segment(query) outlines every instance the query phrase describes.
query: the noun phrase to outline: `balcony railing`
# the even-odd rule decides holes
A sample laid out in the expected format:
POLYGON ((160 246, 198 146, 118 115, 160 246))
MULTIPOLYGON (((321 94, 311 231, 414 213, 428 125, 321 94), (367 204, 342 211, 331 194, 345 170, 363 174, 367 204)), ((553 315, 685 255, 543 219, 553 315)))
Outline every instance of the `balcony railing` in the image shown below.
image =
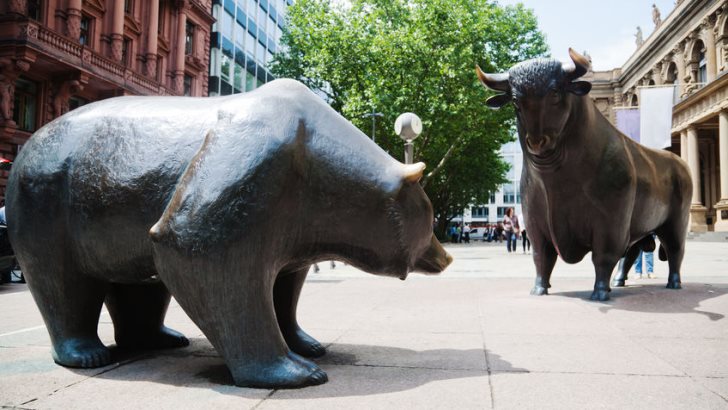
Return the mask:
POLYGON ((108 79, 112 79, 115 83, 120 84, 134 92, 141 94, 166 95, 176 95, 175 91, 128 68, 121 64, 107 58, 87 47, 69 39, 50 29, 32 21, 28 21, 18 25, 18 39, 22 40, 35 45, 42 50, 82 68, 108 79))

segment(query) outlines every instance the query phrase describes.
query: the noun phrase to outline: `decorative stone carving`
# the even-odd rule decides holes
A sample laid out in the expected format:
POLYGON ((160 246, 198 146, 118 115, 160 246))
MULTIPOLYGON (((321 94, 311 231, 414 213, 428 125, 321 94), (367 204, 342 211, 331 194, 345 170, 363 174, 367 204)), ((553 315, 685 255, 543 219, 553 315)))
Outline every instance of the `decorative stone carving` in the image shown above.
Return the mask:
POLYGON ((68 80, 60 83, 55 87, 55 90, 52 103, 53 113, 55 117, 59 117, 69 111, 69 103, 70 97, 82 91, 83 87, 79 80, 68 80))
POLYGON ((25 15, 27 14, 27 0, 10 0, 9 2, 8 9, 10 13, 25 15))
POLYGON ((82 15, 80 10, 69 8, 67 11, 66 29, 68 37, 74 40, 78 41, 80 37, 81 31, 81 23, 82 15))
POLYGON ((637 30, 635 34, 635 43, 638 48, 644 44, 643 34, 640 26, 637 26, 637 30))

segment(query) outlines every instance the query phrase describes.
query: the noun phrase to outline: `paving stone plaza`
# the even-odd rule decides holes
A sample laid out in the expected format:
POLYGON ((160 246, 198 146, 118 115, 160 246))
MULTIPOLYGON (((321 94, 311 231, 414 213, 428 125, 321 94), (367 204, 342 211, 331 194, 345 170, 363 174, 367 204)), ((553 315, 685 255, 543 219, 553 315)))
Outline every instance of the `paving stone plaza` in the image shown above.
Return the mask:
MULTIPOLYGON (((587 300, 593 285, 593 268, 589 256, 576 266, 557 261, 549 297, 529 296, 534 270, 530 255, 506 253, 504 245, 479 244, 447 246, 455 261, 440 277, 413 275, 406 281, 375 277, 338 263, 335 269, 323 262, 320 274, 310 273, 298 311, 302 326, 327 346, 328 354, 316 362, 329 374, 329 383, 294 391, 236 388, 220 356, 173 300, 165 324, 185 333, 193 342, 187 348, 147 353, 114 351, 114 364, 100 369, 67 369, 53 363, 46 329, 25 284, 0 284, 0 376, 0 407, 36 409, 143 409, 229 408, 240 409, 330 409, 423 408, 484 409, 543 408, 558 409, 610 408, 675 409, 728 409, 728 243, 687 241, 682 290, 665 289, 667 263, 655 261, 656 279, 630 279, 626 288, 613 289, 610 301, 602 303, 587 300)), ((107 312, 103 311, 98 331, 104 344, 113 345, 113 329, 107 312)))

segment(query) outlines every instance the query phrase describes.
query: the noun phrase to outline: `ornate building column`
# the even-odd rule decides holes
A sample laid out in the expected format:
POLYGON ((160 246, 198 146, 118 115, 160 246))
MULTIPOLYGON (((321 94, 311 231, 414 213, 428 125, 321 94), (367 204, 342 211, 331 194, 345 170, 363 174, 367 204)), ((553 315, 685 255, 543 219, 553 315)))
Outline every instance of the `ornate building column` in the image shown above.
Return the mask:
POLYGON ((720 182, 720 201, 715 205, 716 213, 716 222, 714 226, 716 231, 728 231, 728 110, 724 109, 719 114, 719 166, 720 172, 719 176, 720 182))
POLYGON ((700 191, 701 183, 700 178, 699 155, 699 150, 697 130, 694 126, 689 126, 687 130, 688 154, 688 163, 691 174, 693 189, 690 213, 690 232, 707 232, 706 217, 707 210, 700 200, 700 191))
POLYGON ((681 142, 680 155, 681 159, 687 164, 689 164, 688 153, 688 143, 687 130, 682 130, 680 133, 680 144, 681 142))
POLYGON ((68 7, 66 11, 67 15, 66 27, 67 35, 72 39, 78 41, 80 37, 80 30, 82 15, 82 0, 68 0, 68 7))
POLYGON ((159 17, 159 0, 149 0, 149 19, 147 45, 145 67, 145 74, 150 77, 156 78, 157 68, 158 29, 159 17))
POLYGON ((184 90, 185 51, 186 29, 187 17, 185 11, 187 5, 187 1, 179 1, 178 6, 177 27, 176 60, 174 78, 174 89, 182 94, 184 90))
POLYGON ((112 29, 110 34, 111 44, 111 56, 114 61, 121 62, 123 57, 123 34, 125 13, 124 6, 124 1, 118 0, 119 1, 114 1, 112 29))
POLYGON ((709 16, 703 21, 703 29, 704 33, 703 37, 705 40, 705 48, 707 78, 707 83, 715 80, 717 71, 716 44, 713 27, 716 19, 709 16))

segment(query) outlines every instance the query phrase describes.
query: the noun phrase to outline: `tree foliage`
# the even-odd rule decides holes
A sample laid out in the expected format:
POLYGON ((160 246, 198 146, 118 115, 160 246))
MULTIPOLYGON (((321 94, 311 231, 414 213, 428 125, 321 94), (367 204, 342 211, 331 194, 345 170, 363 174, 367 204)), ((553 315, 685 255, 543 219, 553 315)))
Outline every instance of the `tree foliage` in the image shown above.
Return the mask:
POLYGON ((422 183, 433 204, 441 233, 448 222, 470 204, 487 202, 490 193, 503 183, 507 166, 497 153, 502 144, 512 140, 513 114, 510 109, 490 110, 484 104, 487 94, 477 80, 474 69, 476 63, 487 72, 503 72, 518 61, 546 54, 547 47, 532 12, 519 5, 503 7, 489 0, 352 0, 348 3, 332 3, 328 0, 297 0, 288 11, 288 20, 281 42, 285 51, 275 55, 271 68, 275 75, 297 79, 323 95, 334 108, 367 134, 371 133, 371 119, 362 116, 373 109, 385 115, 377 121, 377 143, 396 158, 403 159, 403 143, 393 130, 393 122, 400 113, 413 112, 423 119, 423 133, 415 142, 415 161, 423 161, 429 166, 422 183))

